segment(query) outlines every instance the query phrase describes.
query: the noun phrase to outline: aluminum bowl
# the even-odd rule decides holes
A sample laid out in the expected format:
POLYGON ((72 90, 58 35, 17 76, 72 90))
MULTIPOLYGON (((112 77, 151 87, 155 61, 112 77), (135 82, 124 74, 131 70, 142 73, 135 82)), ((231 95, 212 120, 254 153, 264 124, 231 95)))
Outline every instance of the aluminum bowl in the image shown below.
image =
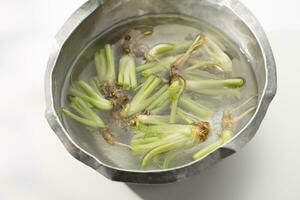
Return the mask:
POLYGON ((197 174, 205 168, 230 155, 242 147, 252 139, 260 125, 270 103, 276 92, 276 66, 268 40, 261 26, 255 17, 238 0, 174 0, 170 1, 166 0, 90 0, 78 9, 68 20, 57 34, 55 38, 55 45, 53 51, 50 55, 45 78, 46 100, 46 117, 51 127, 69 152, 77 159, 94 169, 106 177, 112 180, 133 183, 155 184, 175 182, 180 181, 197 174), (126 19, 142 16, 149 14, 174 14, 188 16, 204 21, 220 29, 238 45, 245 53, 252 66, 257 82, 259 97, 259 101, 258 108, 253 116, 245 126, 227 143, 201 160, 188 163, 179 167, 163 170, 142 171, 140 170, 129 170, 118 168, 103 161, 101 154, 95 154, 92 148, 96 148, 95 144, 86 140, 83 136, 75 136, 67 132, 60 112, 61 102, 62 86, 68 70, 76 58, 85 47, 98 35, 119 22, 126 19))

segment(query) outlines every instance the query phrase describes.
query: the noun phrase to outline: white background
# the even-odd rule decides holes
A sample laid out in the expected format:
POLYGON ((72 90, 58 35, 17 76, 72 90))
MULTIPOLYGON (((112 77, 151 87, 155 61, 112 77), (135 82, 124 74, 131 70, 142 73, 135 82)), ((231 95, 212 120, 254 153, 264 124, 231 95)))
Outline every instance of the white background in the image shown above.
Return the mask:
POLYGON ((228 200, 238 199, 248 200, 283 199, 296 200, 300 199, 300 117, 300 63, 300 21, 299 0, 276 1, 272 0, 246 0, 242 1, 257 17, 264 27, 269 38, 277 62, 278 78, 278 92, 255 138, 244 148, 239 152, 208 169, 198 176, 182 183, 159 186, 129 186, 123 183, 111 182, 96 172, 77 161, 66 151, 61 143, 49 127, 44 117, 44 103, 43 78, 49 51, 55 34, 67 18, 82 4, 85 0, 0 0, 0 131, 0 200, 63 200, 70 199, 74 200, 91 199, 127 199, 131 200, 142 199, 169 200, 183 199, 228 200))

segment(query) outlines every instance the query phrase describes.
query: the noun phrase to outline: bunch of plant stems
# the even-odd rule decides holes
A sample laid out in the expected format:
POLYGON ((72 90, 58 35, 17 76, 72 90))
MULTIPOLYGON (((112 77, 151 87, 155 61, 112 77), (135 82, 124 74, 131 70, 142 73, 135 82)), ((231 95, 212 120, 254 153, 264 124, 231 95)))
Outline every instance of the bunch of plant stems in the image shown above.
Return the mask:
MULTIPOLYGON (((218 45, 209 38, 199 35, 192 41, 187 41, 177 44, 162 43, 155 46, 147 52, 143 52, 147 62, 136 67, 137 52, 138 42, 148 34, 144 32, 142 36, 133 40, 127 35, 122 40, 123 53, 118 64, 118 74, 116 80, 116 70, 114 52, 111 44, 107 44, 96 53, 94 58, 98 77, 88 83, 80 81, 69 90, 72 96, 70 106, 77 114, 65 108, 61 109, 64 114, 86 126, 99 129, 106 141, 110 144, 118 144, 128 147, 135 154, 142 154, 141 168, 147 167, 150 161, 158 157, 164 157, 163 167, 168 167, 171 160, 184 151, 206 140, 210 131, 210 125, 205 120, 214 113, 212 108, 201 104, 189 96, 188 92, 198 93, 208 95, 231 95, 242 87, 245 82, 243 78, 235 78, 223 79, 205 70, 207 66, 214 66, 226 73, 230 73, 232 69, 232 61, 221 49, 218 45), (93 109, 98 109, 104 112, 116 108, 116 101, 120 104, 117 111, 122 119, 133 120, 135 125, 130 128, 140 133, 132 137, 130 146, 116 141, 101 118, 93 109), (212 60, 203 60, 199 59, 195 62, 191 62, 191 58, 196 55, 198 51, 205 52, 212 60), (123 91, 128 91, 133 93, 131 100, 127 102, 119 99, 124 98, 123 91), (138 73, 147 78, 143 83, 139 83, 138 73), (163 79, 169 73, 168 84, 163 79)), ((233 134, 233 128, 227 124, 233 124, 231 117, 226 110, 223 117, 224 128, 218 141, 194 155, 192 159, 199 159, 230 139, 233 134)))

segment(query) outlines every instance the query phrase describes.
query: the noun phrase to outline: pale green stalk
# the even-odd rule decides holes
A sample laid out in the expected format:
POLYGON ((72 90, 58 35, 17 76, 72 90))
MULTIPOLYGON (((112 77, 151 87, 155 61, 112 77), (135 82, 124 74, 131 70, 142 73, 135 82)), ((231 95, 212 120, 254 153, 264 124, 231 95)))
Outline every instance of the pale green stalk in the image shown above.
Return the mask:
POLYGON ((112 46, 110 44, 106 44, 104 48, 105 52, 106 62, 106 74, 105 79, 108 81, 115 81, 115 69, 114 56, 112 46))
POLYGON ((106 75, 106 61, 105 52, 102 48, 101 50, 96 52, 94 58, 95 63, 96 67, 97 75, 99 79, 99 80, 103 80, 105 75, 106 75))
POLYGON ((217 61, 205 60, 201 60, 197 62, 196 63, 189 67, 188 67, 184 70, 182 71, 189 71, 201 68, 203 68, 211 66, 217 66, 218 64, 218 62, 217 61))
MULTIPOLYGON (((121 115, 124 116, 130 116, 137 113, 142 111, 143 110, 150 104, 151 104, 154 99, 153 97, 151 98, 150 96, 151 94, 160 83, 162 81, 158 78, 153 76, 150 76, 141 88, 133 98, 131 102, 127 104, 121 112, 121 115)), ((155 97, 158 96, 157 92, 156 94, 152 95, 155 97)))
POLYGON ((139 115, 138 114, 137 119, 140 123, 147 124, 157 125, 160 124, 165 124, 169 123, 169 117, 170 119, 169 115, 139 115))
POLYGON ((103 97, 103 95, 101 93, 98 88, 97 83, 95 79, 96 79, 98 78, 93 78, 89 81, 91 88, 92 86, 93 91, 95 91, 99 96, 103 97))
POLYGON ((100 82, 106 81, 110 84, 114 84, 116 78, 115 75, 115 68, 114 57, 113 52, 112 45, 108 44, 106 44, 103 49, 99 50, 101 51, 96 52, 94 58, 96 66, 97 76, 100 82))
POLYGON ((135 61, 133 56, 131 55, 123 55, 120 60, 119 66, 118 83, 120 85, 125 89, 132 89, 136 88, 137 84, 136 74, 135 67, 135 61))
POLYGON ((185 85, 185 81, 180 77, 178 76, 174 76, 171 81, 171 85, 170 85, 168 90, 169 90, 171 102, 171 106, 170 123, 174 123, 176 122, 176 118, 177 112, 178 102, 184 90, 185 85))
POLYGON ((150 62, 146 63, 136 67, 136 70, 138 73, 151 68, 155 66, 156 64, 157 66, 157 62, 150 62))
POLYGON ((191 40, 189 41, 184 41, 180 43, 176 44, 159 44, 153 47, 149 52, 147 58, 149 61, 153 61, 153 57, 158 58, 169 55, 173 55, 185 52, 192 44, 194 42, 191 40))
POLYGON ((152 103, 148 106, 147 110, 150 111, 156 108, 163 103, 167 101, 168 103, 169 99, 169 95, 168 86, 163 86, 161 89, 163 90, 163 94, 162 92, 158 97, 153 99, 152 103))
POLYGON ((163 59, 159 62, 156 62, 156 64, 152 66, 152 67, 142 71, 143 76, 147 77, 151 75, 156 74, 161 72, 166 71, 170 69, 172 64, 176 61, 177 57, 167 57, 163 59))
POLYGON ((178 117, 182 119, 184 121, 189 124, 194 124, 199 122, 200 121, 202 120, 198 117, 192 114, 185 111, 180 108, 178 108, 177 113, 178 117))
POLYGON ((230 130, 226 130, 222 131, 217 141, 204 148, 195 154, 193 155, 192 159, 194 160, 198 160, 211 153, 217 149, 222 145, 232 138, 233 134, 234 133, 230 130))
POLYGON ((149 162, 150 161, 156 156, 162 153, 167 152, 171 150, 184 142, 184 139, 180 139, 182 140, 179 140, 159 146, 155 148, 145 155, 143 159, 141 164, 141 168, 143 168, 147 166, 149 162))
POLYGON ((88 104, 78 97, 75 97, 71 99, 71 106, 81 115, 79 116, 71 112, 65 108, 62 108, 62 112, 67 116, 87 126, 89 126, 95 128, 101 128, 105 127, 105 125, 101 118, 90 108, 89 108, 88 104))
POLYGON ((167 53, 176 48, 177 47, 173 44, 163 43, 164 44, 159 44, 150 49, 150 52, 149 50, 147 58, 150 62, 151 61, 155 60, 152 58, 155 58, 163 54, 167 53))
POLYGON ((186 89, 200 94, 215 95, 219 96, 222 95, 228 95, 237 94, 239 90, 239 88, 243 86, 244 84, 244 80, 240 78, 235 78, 235 79, 215 80, 199 80, 195 81, 187 80, 186 83, 186 89))
POLYGON ((167 97, 167 99, 165 101, 159 104, 154 108, 151 110, 150 109, 150 113, 155 115, 158 114, 162 113, 164 111, 169 107, 170 101, 167 97))
POLYGON ((233 63, 232 62, 228 55, 226 55, 222 49, 213 41, 209 38, 207 36, 205 42, 203 46, 205 50, 213 59, 218 61, 218 66, 225 72, 232 72, 233 63))
POLYGON ((104 110, 108 110, 112 109, 113 105, 113 104, 110 100, 106 100, 102 95, 99 95, 100 91, 96 88, 94 88, 89 85, 83 81, 79 81, 78 83, 81 88, 84 92, 84 93, 82 92, 78 89, 74 87, 70 87, 69 92, 73 95, 77 97, 79 97, 86 101, 92 105, 96 108, 104 110))
POLYGON ((178 150, 176 150, 168 152, 165 157, 163 164, 163 168, 165 169, 169 167, 170 163, 178 154, 182 153, 182 150, 180 149, 178 150))
POLYGON ((179 101, 179 105, 186 110, 192 113, 196 116, 199 117, 203 117, 205 118, 211 116, 213 112, 212 109, 211 109, 196 102, 190 99, 183 96, 182 96, 179 101))
POLYGON ((186 80, 204 80, 208 79, 219 80, 219 79, 216 75, 206 71, 201 70, 197 70, 197 69, 195 70, 184 70, 179 72, 180 75, 186 80))

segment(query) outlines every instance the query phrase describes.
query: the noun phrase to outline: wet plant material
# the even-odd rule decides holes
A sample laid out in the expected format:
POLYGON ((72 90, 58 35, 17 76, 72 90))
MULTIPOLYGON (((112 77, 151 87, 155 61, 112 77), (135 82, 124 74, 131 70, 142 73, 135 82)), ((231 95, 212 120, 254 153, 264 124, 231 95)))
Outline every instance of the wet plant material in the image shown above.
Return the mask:
MULTIPOLYGON (((133 156, 141 156, 140 168, 144 169, 154 163, 167 169, 174 159, 183 155, 185 151, 193 148, 206 141, 214 125, 210 119, 216 112, 210 100, 199 102, 195 98, 191 98, 191 94, 205 95, 207 98, 219 96, 223 98, 238 97, 245 84, 245 79, 240 77, 232 77, 233 69, 233 63, 230 57, 210 38, 204 35, 196 35, 193 40, 182 41, 175 44, 161 42, 151 47, 143 41, 152 35, 154 30, 148 27, 145 29, 130 29, 114 44, 106 44, 94 53, 94 59, 96 74, 87 81, 77 80, 69 89, 70 103, 66 108, 62 108, 62 113, 86 127, 97 129, 106 142, 111 145, 123 146, 125 151, 131 151, 133 156), (111 133, 108 122, 102 120, 99 113, 108 113, 120 128, 131 131, 134 135, 129 135, 130 143, 126 144, 119 141, 113 136, 119 133, 111 133), (121 55, 114 53, 122 51, 121 55)), ((205 147, 194 155, 190 161, 201 159, 227 142, 234 136, 234 126, 244 117, 256 109, 254 107, 237 117, 232 117, 234 110, 225 109, 222 122, 222 130, 217 141, 205 147)))

